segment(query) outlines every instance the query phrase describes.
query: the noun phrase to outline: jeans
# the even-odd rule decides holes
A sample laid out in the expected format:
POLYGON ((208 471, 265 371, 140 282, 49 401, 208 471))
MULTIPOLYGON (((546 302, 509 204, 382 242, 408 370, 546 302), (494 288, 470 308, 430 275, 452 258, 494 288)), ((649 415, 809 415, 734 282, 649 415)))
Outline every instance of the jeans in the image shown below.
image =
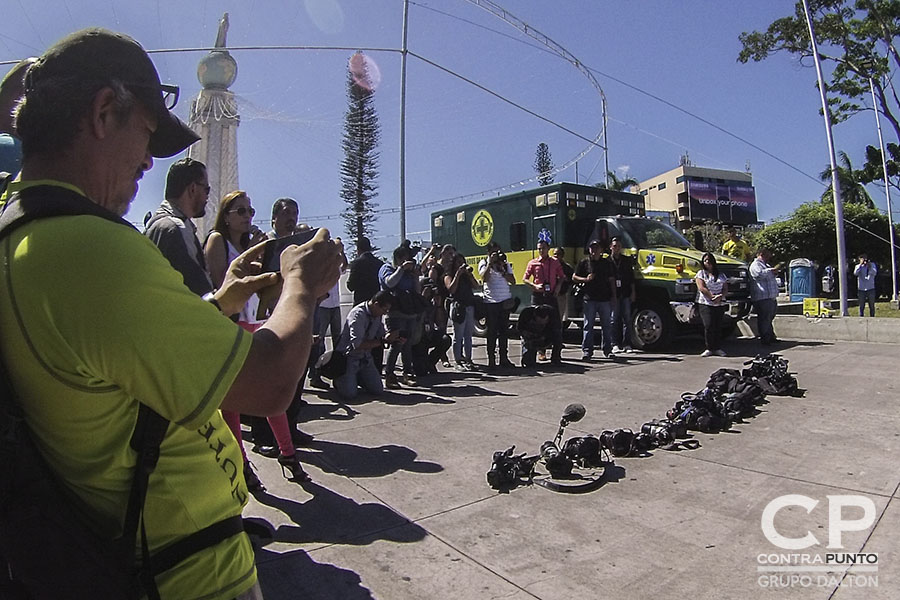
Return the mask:
POLYGON ((773 322, 776 312, 778 302, 773 298, 752 301, 757 315, 757 323, 759 338, 765 344, 774 342, 776 339, 773 327, 773 322))
POLYGON ((583 330, 582 353, 589 356, 593 354, 594 344, 594 330, 595 318, 599 313, 602 338, 602 349, 605 355, 612 351, 612 313, 610 301, 585 300, 584 302, 583 315, 584 315, 583 326, 583 330))
POLYGON ((706 349, 712 351, 719 350, 721 346, 722 328, 722 323, 726 308, 726 305, 714 306, 698 303, 699 313, 704 326, 704 336, 706 349))
POLYGON ((472 338, 474 334, 475 317, 474 316, 475 310, 474 306, 467 306, 465 309, 465 320, 461 323, 453 322, 453 328, 454 332, 453 339, 453 352, 455 361, 458 363, 464 359, 471 362, 472 352, 472 338))
POLYGON ((632 308, 630 296, 619 296, 617 301, 613 306, 612 324, 613 332, 613 343, 621 348, 630 347, 633 334, 632 308))
POLYGON ((347 369, 345 373, 334 381, 334 387, 341 398, 350 400, 357 397, 360 386, 372 394, 377 395, 383 392, 383 385, 380 374, 375 365, 371 353, 367 352, 364 356, 347 356, 347 369))
POLYGON ((859 310, 859 316, 863 318, 864 314, 865 304, 868 302, 870 317, 875 317, 875 309, 876 291, 874 288, 870 290, 858 290, 859 310))
POLYGON ((508 345, 509 323, 510 311, 502 308, 502 303, 486 303, 483 305, 486 321, 486 339, 488 355, 489 359, 494 358, 498 340, 499 340, 499 354, 502 359, 508 356, 508 345))
POLYGON ((395 331, 403 331, 406 337, 406 341, 402 344, 396 343, 391 344, 388 350, 384 371, 385 376, 394 375, 397 359, 399 354, 402 360, 403 372, 407 374, 412 374, 413 370, 411 346, 411 337, 418 320, 418 316, 397 312, 392 312, 387 315, 386 322, 387 333, 389 334, 395 331))

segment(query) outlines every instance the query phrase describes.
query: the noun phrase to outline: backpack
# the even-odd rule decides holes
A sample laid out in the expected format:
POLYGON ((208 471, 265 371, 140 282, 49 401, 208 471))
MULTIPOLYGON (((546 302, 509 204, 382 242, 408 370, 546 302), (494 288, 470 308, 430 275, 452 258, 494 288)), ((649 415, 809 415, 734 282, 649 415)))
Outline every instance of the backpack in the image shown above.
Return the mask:
MULTIPOLYGON (((230 517, 192 534, 151 555, 148 548, 142 513, 150 475, 156 466, 169 421, 141 402, 130 444, 137 456, 121 537, 109 540, 98 534, 92 522, 90 509, 63 483, 35 445, 4 364, 0 360, 0 596, 26 599, 137 598, 143 593, 151 600, 160 598, 153 578, 198 551, 243 531, 241 516, 230 517), (134 564, 138 525, 142 549, 141 565, 134 564)), ((56 216, 91 215, 131 227, 127 221, 76 193, 56 186, 34 186, 13 194, 0 215, 0 242, 17 228, 36 219, 56 216)), ((0 177, 0 192, 7 181, 0 177)))

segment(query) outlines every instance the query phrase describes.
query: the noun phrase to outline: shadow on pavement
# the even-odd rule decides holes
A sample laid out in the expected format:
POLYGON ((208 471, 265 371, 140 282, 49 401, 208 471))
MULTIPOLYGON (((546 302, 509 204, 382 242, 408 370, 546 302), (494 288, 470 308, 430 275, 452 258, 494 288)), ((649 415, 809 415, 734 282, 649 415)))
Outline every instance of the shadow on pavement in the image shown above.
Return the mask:
POLYGON ((401 543, 420 542, 428 533, 419 526, 382 504, 370 503, 360 504, 314 482, 300 484, 306 492, 312 494, 312 498, 303 502, 274 496, 266 492, 257 492, 254 496, 257 501, 280 511, 290 518, 296 525, 282 525, 273 531, 266 520, 258 518, 247 519, 257 530, 261 524, 272 533, 269 539, 262 537, 254 541, 263 546, 273 541, 298 544, 311 543, 329 543, 353 545, 366 545, 380 539, 401 543))
POLYGON ((373 596, 369 590, 361 585, 361 577, 354 571, 327 564, 321 564, 313 561, 305 551, 299 550, 283 553, 272 552, 260 547, 256 552, 257 568, 260 586, 266 600, 285 600, 299 598, 310 600, 332 600, 337 597, 346 600, 371 600, 373 596))
POLYGON ((436 463, 417 460, 417 453, 408 447, 390 444, 377 447, 368 447, 329 441, 318 440, 310 444, 310 450, 298 450, 301 463, 314 465, 324 471, 351 477, 378 477, 390 474, 400 470, 419 473, 437 473, 443 471, 443 467, 436 463))

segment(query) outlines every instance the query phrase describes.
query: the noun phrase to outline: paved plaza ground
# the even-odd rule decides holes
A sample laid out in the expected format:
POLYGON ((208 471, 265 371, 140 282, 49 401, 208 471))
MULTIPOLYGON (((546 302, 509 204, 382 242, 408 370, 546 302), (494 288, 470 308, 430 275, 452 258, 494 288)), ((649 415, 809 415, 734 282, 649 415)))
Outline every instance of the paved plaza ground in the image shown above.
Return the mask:
MULTIPOLYGON (((727 340, 728 358, 700 358, 700 339, 680 339, 668 354, 632 354, 614 362, 601 359, 585 365, 570 330, 562 368, 526 375, 524 370, 437 375, 425 385, 341 406, 327 393, 309 394, 304 426, 317 440, 300 454, 314 482, 301 486, 284 480, 276 462, 251 454, 268 489, 250 502, 245 515, 271 532, 256 538, 261 583, 267 600, 308 599, 474 599, 675 598, 716 599, 793 598, 825 600, 900 598, 900 506, 898 502, 900 432, 896 388, 900 344, 805 341, 786 342, 779 347, 807 394, 802 398, 771 396, 758 416, 724 434, 695 434, 699 449, 670 452, 655 449, 647 458, 616 458, 600 488, 585 494, 559 494, 537 486, 521 487, 501 495, 484 480, 494 451, 513 445, 531 455, 556 432, 564 407, 573 401, 585 404, 586 417, 568 428, 566 436, 639 425, 666 412, 684 391, 699 391, 715 368, 734 367, 765 350, 752 339, 727 340), (772 527, 787 538, 802 538, 809 530, 817 541, 801 551, 780 549, 762 533, 763 511, 771 501, 788 494, 805 496, 818 504, 809 512, 797 505, 777 511, 772 527), (875 507, 871 516, 855 505, 842 509, 845 521, 864 520, 864 530, 843 532, 839 547, 827 548, 837 517, 829 518, 829 496, 864 497, 875 507), (820 564, 785 565, 783 554, 824 558, 826 553, 877 554, 877 564, 829 571, 820 564)), ((479 344, 474 357, 483 361, 484 349, 479 344)))

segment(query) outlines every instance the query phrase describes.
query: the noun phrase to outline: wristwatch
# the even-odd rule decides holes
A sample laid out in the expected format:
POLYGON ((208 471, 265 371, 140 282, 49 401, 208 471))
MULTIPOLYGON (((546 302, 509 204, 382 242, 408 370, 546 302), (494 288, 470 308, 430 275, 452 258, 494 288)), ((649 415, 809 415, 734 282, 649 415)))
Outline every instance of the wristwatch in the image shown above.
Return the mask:
POLYGON ((211 304, 217 308, 222 313, 222 308, 218 302, 215 298, 213 292, 208 292, 202 296, 202 300, 211 304))

